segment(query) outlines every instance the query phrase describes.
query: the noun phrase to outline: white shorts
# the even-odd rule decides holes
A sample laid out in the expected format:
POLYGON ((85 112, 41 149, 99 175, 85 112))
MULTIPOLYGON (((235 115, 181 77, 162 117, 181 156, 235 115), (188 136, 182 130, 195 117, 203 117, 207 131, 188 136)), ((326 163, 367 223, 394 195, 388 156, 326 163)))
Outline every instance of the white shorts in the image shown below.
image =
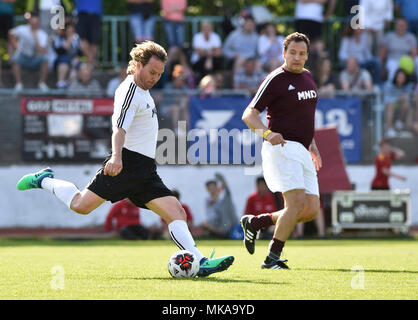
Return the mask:
POLYGON ((261 152, 262 158, 262 165, 264 177, 267 185, 272 192, 284 192, 295 189, 305 189, 305 193, 319 196, 319 191, 317 175, 310 153, 301 143, 293 141, 286 140, 287 143, 282 147, 280 144, 274 146, 270 143, 264 140, 261 152))

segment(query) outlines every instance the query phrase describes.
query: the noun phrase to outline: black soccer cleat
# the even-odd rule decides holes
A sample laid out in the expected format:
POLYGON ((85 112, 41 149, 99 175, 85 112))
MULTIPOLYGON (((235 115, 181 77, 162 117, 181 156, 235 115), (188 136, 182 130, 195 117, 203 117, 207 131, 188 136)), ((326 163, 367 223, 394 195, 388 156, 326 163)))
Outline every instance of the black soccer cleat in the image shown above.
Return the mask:
POLYGON ((251 220, 254 216, 252 215, 244 215, 241 219, 240 221, 242 228, 244 232, 244 239, 243 239, 245 247, 250 254, 254 254, 255 248, 255 242, 257 234, 257 231, 254 230, 250 222, 251 220))
POLYGON ((286 264, 285 262, 289 261, 285 259, 274 260, 267 256, 264 262, 262 263, 261 268, 264 269, 290 269, 286 264))

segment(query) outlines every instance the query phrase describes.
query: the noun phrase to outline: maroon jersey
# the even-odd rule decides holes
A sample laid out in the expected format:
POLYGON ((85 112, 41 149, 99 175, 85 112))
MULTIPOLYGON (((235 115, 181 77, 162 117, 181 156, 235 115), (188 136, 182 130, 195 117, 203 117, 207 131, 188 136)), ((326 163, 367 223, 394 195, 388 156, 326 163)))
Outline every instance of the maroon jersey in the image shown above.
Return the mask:
POLYGON ((279 67, 268 75, 261 84, 257 92, 249 106, 254 108, 261 112, 267 109, 268 128, 275 132, 280 133, 284 139, 298 142, 304 145, 308 149, 312 141, 314 134, 314 124, 315 112, 318 99, 317 90, 314 80, 310 72, 305 69, 300 74, 287 71, 283 67, 279 67))

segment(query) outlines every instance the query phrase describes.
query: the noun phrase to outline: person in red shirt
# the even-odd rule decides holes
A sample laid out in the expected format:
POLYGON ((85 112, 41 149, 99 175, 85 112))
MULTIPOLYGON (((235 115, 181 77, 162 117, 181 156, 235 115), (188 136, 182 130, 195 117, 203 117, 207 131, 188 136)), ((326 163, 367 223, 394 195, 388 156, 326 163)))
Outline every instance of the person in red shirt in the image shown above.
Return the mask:
POLYGON ((141 225, 140 216, 140 209, 128 199, 124 199, 114 204, 107 215, 104 227, 105 231, 115 231, 119 233, 122 238, 130 240, 135 240, 140 239, 144 240, 151 239, 156 239, 160 238, 160 233, 152 232, 145 227, 141 225))
MULTIPOLYGON (((246 206, 244 211, 244 215, 252 215, 257 216, 261 214, 270 213, 277 211, 283 208, 281 193, 276 197, 268 188, 265 181, 264 177, 261 176, 256 179, 256 191, 250 194, 247 199, 246 206)), ((266 239, 271 238, 274 231, 274 226, 270 226, 270 227, 266 229, 262 229, 260 236, 262 239, 266 239)))
POLYGON ((389 190, 389 178, 392 177, 405 181, 407 178, 391 171, 391 167, 392 161, 399 159, 405 156, 404 151, 398 148, 391 145, 390 141, 384 139, 380 143, 380 151, 375 160, 375 165, 376 171, 373 181, 372 179, 371 190, 389 190))

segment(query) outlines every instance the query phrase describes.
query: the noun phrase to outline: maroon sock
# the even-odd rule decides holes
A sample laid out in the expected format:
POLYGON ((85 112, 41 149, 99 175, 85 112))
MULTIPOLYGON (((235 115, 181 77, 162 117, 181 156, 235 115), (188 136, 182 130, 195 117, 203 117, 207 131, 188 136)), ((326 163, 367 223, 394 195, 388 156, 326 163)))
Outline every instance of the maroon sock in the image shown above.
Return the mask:
POLYGON ((271 213, 264 213, 266 214, 261 214, 253 217, 250 222, 254 230, 257 231, 263 228, 270 227, 268 226, 274 225, 271 213))
POLYGON ((285 244, 286 243, 273 237, 270 243, 269 248, 269 257, 275 260, 276 260, 280 258, 280 255, 285 244))

